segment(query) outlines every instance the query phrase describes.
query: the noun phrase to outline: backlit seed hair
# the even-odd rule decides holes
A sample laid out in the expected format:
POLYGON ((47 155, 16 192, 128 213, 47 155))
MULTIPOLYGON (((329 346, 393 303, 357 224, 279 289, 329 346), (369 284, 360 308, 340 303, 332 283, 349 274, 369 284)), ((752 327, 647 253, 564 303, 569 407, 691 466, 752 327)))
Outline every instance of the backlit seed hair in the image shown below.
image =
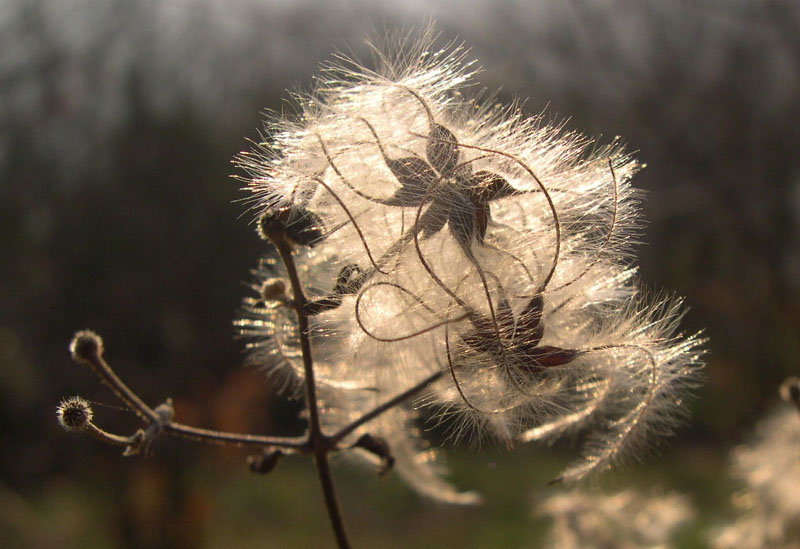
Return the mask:
MULTIPOLYGON (((504 442, 552 439, 584 428, 588 433, 583 459, 563 472, 558 480, 574 480, 609 465, 626 452, 647 447, 651 437, 671 433, 701 365, 703 339, 677 334, 682 311, 681 299, 642 291, 635 279, 632 249, 639 235, 638 195, 629 182, 640 167, 616 139, 603 147, 578 134, 525 115, 516 104, 505 107, 469 94, 477 70, 457 44, 436 48, 430 32, 408 38, 389 53, 379 53, 373 71, 345 58, 323 70, 313 93, 296 97, 299 113, 295 118, 277 115, 267 121, 267 136, 256 148, 237 157, 264 231, 279 219, 291 226, 303 275, 313 281, 316 298, 310 309, 325 424, 334 430, 399 391, 427 379, 436 380, 419 397, 351 434, 354 440, 368 431, 385 439, 395 452, 397 470, 426 494, 454 502, 474 502, 473 494, 461 494, 436 478, 441 469, 413 425, 423 407, 445 421, 453 436, 493 437, 504 442)), ((255 297, 246 303, 247 317, 239 323, 257 357, 268 356, 268 371, 281 371, 290 382, 303 376, 288 320, 255 297)), ((267 268, 259 277, 263 280, 283 274, 267 268)))

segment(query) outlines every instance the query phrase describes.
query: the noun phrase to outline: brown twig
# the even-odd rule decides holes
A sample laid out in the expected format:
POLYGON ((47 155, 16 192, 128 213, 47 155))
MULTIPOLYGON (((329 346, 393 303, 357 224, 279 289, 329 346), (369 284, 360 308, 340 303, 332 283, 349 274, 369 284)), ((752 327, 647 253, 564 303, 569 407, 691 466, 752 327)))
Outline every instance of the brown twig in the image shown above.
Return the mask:
POLYGON ((292 247, 284 233, 277 231, 267 235, 277 248, 287 273, 293 293, 293 302, 298 320, 298 329, 303 361, 306 399, 309 421, 308 438, 318 471, 328 514, 338 544, 341 549, 350 547, 336 495, 327 454, 336 446, 322 433, 311 350, 308 319, 305 307, 307 302, 293 256, 292 247))
MULTIPOLYGON (((327 511, 338 546, 343 549, 350 547, 334 486, 328 455, 335 451, 357 447, 376 453, 385 463, 382 471, 387 470, 393 462, 390 449, 381 438, 363 434, 361 441, 367 438, 372 444, 361 443, 341 448, 339 443, 348 435, 385 412, 409 400, 442 377, 445 371, 433 373, 415 385, 368 411, 351 423, 330 436, 323 434, 313 364, 309 326, 309 302, 304 292, 294 258, 292 240, 279 228, 270 226, 264 235, 276 246, 289 279, 293 295, 283 302, 297 313, 299 341, 303 360, 305 394, 309 423, 307 435, 298 437, 277 437, 219 431, 190 426, 173 421, 173 410, 171 398, 153 409, 148 405, 119 378, 103 357, 103 343, 98 335, 88 330, 77 333, 70 346, 71 354, 76 361, 89 367, 117 396, 125 405, 145 422, 145 426, 129 436, 122 436, 106 432, 92 423, 92 412, 88 402, 78 397, 66 400, 58 407, 59 420, 66 429, 85 432, 102 441, 113 445, 125 447, 124 455, 133 455, 145 451, 160 435, 170 435, 204 443, 263 448, 271 457, 293 453, 314 456, 327 511)), ((277 458, 269 461, 269 467, 257 467, 260 472, 271 470, 277 462, 277 458)))
POLYGON ((446 371, 439 371, 424 379, 420 382, 412 387, 366 413, 347 426, 341 429, 329 438, 333 443, 337 443, 361 426, 390 409, 406 401, 442 377, 446 371))
POLYGON ((89 330, 77 333, 70 346, 73 357, 76 361, 91 368, 100 378, 123 402, 132 411, 148 422, 147 428, 127 437, 111 434, 92 424, 83 430, 99 439, 109 443, 128 447, 127 455, 137 454, 136 445, 150 445, 161 433, 190 439, 195 441, 216 444, 229 444, 239 446, 250 446, 291 449, 303 453, 311 453, 306 450, 308 444, 304 437, 272 437, 248 434, 232 433, 193 427, 172 421, 173 409, 170 399, 154 409, 149 406, 119 378, 103 357, 103 346, 101 338, 89 330))

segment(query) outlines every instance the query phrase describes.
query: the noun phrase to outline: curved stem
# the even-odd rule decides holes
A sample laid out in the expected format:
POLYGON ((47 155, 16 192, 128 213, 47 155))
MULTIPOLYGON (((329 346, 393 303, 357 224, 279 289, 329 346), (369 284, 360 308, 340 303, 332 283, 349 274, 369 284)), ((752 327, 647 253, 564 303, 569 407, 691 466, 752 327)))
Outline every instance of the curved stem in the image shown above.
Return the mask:
MULTIPOLYGON (((102 356, 102 350, 96 348, 95 352, 75 357, 78 361, 87 365, 100 377, 125 404, 132 411, 147 421, 149 425, 148 444, 161 433, 187 438, 199 442, 245 446, 271 447, 293 449, 309 454, 308 443, 304 438, 290 437, 272 437, 257 435, 232 433, 193 427, 172 421, 172 404, 170 400, 155 409, 149 406, 121 380, 102 356)), ((136 435, 125 437, 108 433, 91 423, 86 431, 96 438, 114 445, 131 446, 135 440, 136 435)))
POLYGON ((110 433, 98 427, 93 423, 90 422, 84 430, 86 432, 95 438, 109 444, 117 446, 130 446, 136 443, 141 437, 141 430, 130 436, 121 436, 110 433))

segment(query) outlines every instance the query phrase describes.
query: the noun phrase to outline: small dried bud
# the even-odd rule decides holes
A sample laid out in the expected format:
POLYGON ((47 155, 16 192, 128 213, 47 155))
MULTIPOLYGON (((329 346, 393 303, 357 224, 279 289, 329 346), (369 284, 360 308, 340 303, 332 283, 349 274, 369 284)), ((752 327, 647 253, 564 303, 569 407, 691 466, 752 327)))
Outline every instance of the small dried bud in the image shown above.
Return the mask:
POLYGON ((65 430, 72 431, 82 430, 88 427, 93 417, 93 412, 88 402, 82 398, 77 396, 63 400, 57 408, 56 412, 57 418, 60 424, 65 430))
POLYGON ((323 222, 319 216, 299 206, 294 206, 290 208, 283 208, 266 212, 260 217, 258 228, 260 237, 268 241, 275 235, 285 236, 294 243, 305 246, 312 246, 323 238, 323 222))
POLYGON ((261 296, 264 302, 282 301, 286 301, 286 284, 284 280, 280 278, 272 278, 265 281, 264 282, 261 288, 261 296))
POLYGON ((371 435, 367 433, 360 437, 353 447, 361 448, 371 453, 380 458, 381 463, 378 474, 382 475, 389 471, 394 465, 395 459, 392 455, 388 443, 384 438, 371 435))
POLYGON ((800 378, 792 376, 786 379, 780 386, 780 392, 781 398, 785 401, 794 403, 800 406, 800 378))
POLYGON ((103 343, 101 338, 95 333, 89 330, 77 332, 70 344, 69 348, 74 360, 91 360, 102 356, 103 352, 103 343))
POLYGON ((279 460, 285 454, 280 450, 270 450, 260 455, 252 455, 247 457, 247 462, 252 472, 260 474, 266 474, 271 472, 277 465, 279 460))
POLYGON ((334 292, 341 295, 355 294, 359 290, 360 284, 363 284, 364 280, 361 276, 363 272, 357 264, 348 264, 343 267, 337 276, 334 292))

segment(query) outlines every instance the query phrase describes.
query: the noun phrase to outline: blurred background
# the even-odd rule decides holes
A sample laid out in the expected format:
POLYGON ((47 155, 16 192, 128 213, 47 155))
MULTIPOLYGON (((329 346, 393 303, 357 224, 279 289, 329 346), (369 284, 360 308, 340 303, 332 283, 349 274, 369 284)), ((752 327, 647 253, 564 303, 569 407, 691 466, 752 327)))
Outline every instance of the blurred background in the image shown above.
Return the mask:
MULTIPOLYGON (((706 382, 692 403, 692 419, 670 443, 640 464, 617 469, 598 481, 602 489, 678 490, 689 495, 702 517, 683 534, 683 546, 703 546, 703 528, 731 517, 730 499, 739 486, 727 476, 728 453, 776 403, 779 382, 800 372, 800 6, 792 0, 405 1, 333 0, 0 0, 0 523, 0 545, 7 547, 325 547, 333 544, 312 465, 301 459, 287 459, 267 478, 248 473, 243 453, 170 440, 159 442, 151 457, 123 458, 117 449, 59 430, 53 412, 61 397, 79 394, 93 400, 97 423, 115 432, 132 432, 138 423, 90 373, 71 364, 66 348, 75 330, 91 327, 105 338, 108 359, 122 377, 152 406, 173 396, 179 420, 200 426, 275 434, 297 432, 296 407, 276 398, 260 373, 243 367, 243 345, 232 326, 251 269, 264 249, 251 225, 230 160, 259 134, 262 110, 284 108, 287 89, 309 89, 320 64, 338 50, 369 56, 363 42, 389 29, 419 27, 433 19, 444 40, 463 40, 484 69, 479 82, 505 99, 526 98, 524 109, 607 142, 619 134, 647 167, 633 182, 647 193, 643 213, 648 223, 639 253, 642 280, 685 296, 691 308, 682 326, 689 332, 703 328, 710 340, 706 382)), ((446 444, 457 485, 482 490, 489 502, 479 509, 450 509, 423 501, 396 480, 340 466, 334 471, 355 546, 535 547, 549 524, 530 515, 534 501, 554 491, 543 484, 579 452, 575 445, 521 448, 510 453, 492 448, 470 449, 446 444)))

